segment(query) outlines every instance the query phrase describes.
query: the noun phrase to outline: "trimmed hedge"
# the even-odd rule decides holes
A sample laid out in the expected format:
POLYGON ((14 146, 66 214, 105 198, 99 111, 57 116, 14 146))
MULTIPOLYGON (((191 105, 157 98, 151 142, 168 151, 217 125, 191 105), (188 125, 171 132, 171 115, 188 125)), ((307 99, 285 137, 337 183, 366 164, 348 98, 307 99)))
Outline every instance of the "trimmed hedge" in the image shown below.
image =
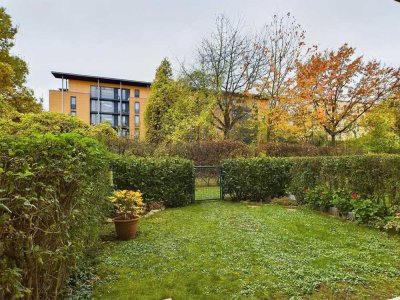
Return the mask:
POLYGON ((346 190, 356 194, 363 198, 373 199, 383 203, 389 208, 400 204, 399 188, 400 182, 400 155, 359 155, 357 156, 322 157, 273 158, 254 158, 230 160, 223 161, 224 179, 224 193, 229 194, 235 200, 267 200, 289 193, 294 194, 299 203, 305 203, 305 193, 309 190, 322 185, 332 193, 338 190, 346 190))
POLYGON ((291 181, 289 185, 288 191, 294 194, 299 202, 304 202, 305 192, 318 186, 325 186, 328 191, 347 190, 358 195, 362 198, 367 199, 372 199, 383 202, 389 207, 399 204, 400 198, 399 192, 400 178, 400 155, 362 155, 358 156, 328 157, 301 158, 291 158, 291 181))
POLYGON ((264 152, 267 156, 278 157, 302 157, 325 156, 338 156, 359 154, 363 154, 363 150, 356 148, 348 148, 341 146, 316 146, 311 144, 303 143, 269 143, 267 144, 260 144, 258 147, 259 151, 264 152))
POLYGON ((235 158, 245 156, 254 156, 248 145, 242 143, 237 141, 232 141, 227 140, 223 141, 203 141, 195 143, 184 143, 168 144, 159 146, 156 152, 156 155, 165 156, 176 156, 195 161, 195 165, 219 165, 222 160, 230 158, 235 158))
POLYGON ((287 186, 289 182, 290 166, 289 160, 285 159, 265 157, 267 158, 242 158, 234 160, 227 160, 222 163, 223 173, 223 186, 224 194, 229 194, 233 201, 247 200, 260 201, 268 201, 275 197, 279 197, 285 195, 287 186))
POLYGON ((65 134, 57 135, 48 134, 39 136, 23 137, 5 137, 0 139, 0 299, 12 299, 22 297, 30 299, 56 299, 75 264, 96 241, 99 228, 109 206, 106 197, 110 187, 109 180, 109 164, 104 147, 94 140, 75 134, 65 134))
POLYGON ((114 159, 112 164, 114 179, 114 184, 117 189, 122 189, 139 190, 142 192, 144 201, 148 203, 162 201, 166 207, 177 207, 192 203, 194 192, 194 166, 193 162, 185 159, 172 157, 156 158, 123 157, 121 156, 114 159))

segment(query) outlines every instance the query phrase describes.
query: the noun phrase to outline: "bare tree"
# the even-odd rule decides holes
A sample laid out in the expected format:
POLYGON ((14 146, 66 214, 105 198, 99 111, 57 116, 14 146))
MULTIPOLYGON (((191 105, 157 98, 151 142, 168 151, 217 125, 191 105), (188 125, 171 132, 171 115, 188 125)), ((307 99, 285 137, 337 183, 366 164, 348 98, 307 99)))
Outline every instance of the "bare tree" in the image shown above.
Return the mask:
POLYGON ((265 27, 264 37, 261 45, 267 66, 264 70, 261 80, 257 85, 257 91, 264 104, 260 108, 260 112, 266 128, 266 140, 270 141, 277 127, 288 121, 288 115, 290 108, 295 104, 296 96, 294 98, 296 69, 297 64, 305 58, 313 49, 306 48, 305 43, 305 32, 292 16, 288 13, 287 15, 280 17, 275 15, 271 23, 265 27))
POLYGON ((250 93, 253 88, 255 83, 260 77, 266 65, 266 56, 263 55, 262 46, 263 40, 261 35, 257 34, 245 33, 244 28, 240 22, 233 24, 227 17, 221 16, 217 18, 215 31, 208 38, 204 38, 197 50, 197 55, 194 67, 195 72, 189 72, 183 71, 187 74, 199 73, 203 74, 202 80, 198 80, 198 76, 192 83, 196 89, 203 88, 215 102, 215 108, 212 112, 213 120, 216 128, 223 132, 224 138, 228 138, 231 131, 237 122, 249 115, 248 100, 250 93))

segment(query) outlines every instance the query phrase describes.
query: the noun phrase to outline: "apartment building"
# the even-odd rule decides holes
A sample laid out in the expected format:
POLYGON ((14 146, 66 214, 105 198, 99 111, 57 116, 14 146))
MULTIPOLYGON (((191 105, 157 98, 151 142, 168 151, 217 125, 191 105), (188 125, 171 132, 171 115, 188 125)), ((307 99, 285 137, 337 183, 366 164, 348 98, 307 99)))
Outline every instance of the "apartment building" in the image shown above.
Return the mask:
POLYGON ((120 136, 131 138, 138 140, 144 140, 145 129, 143 120, 145 107, 149 93, 151 82, 146 82, 122 79, 58 72, 52 72, 53 76, 61 80, 61 88, 49 91, 49 111, 69 114, 79 118, 86 123, 94 125, 103 122, 108 122, 117 130, 120 136))

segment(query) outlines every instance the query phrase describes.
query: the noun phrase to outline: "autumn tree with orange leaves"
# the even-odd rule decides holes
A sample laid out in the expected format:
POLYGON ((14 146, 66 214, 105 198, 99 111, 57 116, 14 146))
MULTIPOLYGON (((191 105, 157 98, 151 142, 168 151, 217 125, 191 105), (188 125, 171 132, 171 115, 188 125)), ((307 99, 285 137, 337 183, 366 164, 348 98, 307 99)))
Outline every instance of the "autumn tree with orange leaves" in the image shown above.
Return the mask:
POLYGON ((375 105, 389 97, 399 85, 400 74, 399 69, 385 66, 376 60, 368 61, 364 61, 362 56, 355 56, 355 49, 345 44, 336 51, 327 51, 313 54, 307 62, 303 63, 299 63, 297 73, 297 87, 300 99, 307 101, 312 108, 314 115, 327 134, 330 136, 331 144, 335 146, 337 136, 350 130, 360 118, 365 113, 375 105))

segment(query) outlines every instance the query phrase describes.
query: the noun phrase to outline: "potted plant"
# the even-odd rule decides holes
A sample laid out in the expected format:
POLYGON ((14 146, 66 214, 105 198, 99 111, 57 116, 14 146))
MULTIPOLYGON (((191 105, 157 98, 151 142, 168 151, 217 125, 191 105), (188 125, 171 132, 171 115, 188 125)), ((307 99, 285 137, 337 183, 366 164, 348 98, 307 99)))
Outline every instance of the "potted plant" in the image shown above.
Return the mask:
POLYGON ((139 222, 140 215, 143 213, 144 207, 143 202, 142 195, 139 191, 123 190, 116 190, 110 198, 111 202, 116 206, 118 216, 112 219, 115 225, 116 232, 118 239, 123 240, 128 240, 134 237, 136 234, 139 222))

